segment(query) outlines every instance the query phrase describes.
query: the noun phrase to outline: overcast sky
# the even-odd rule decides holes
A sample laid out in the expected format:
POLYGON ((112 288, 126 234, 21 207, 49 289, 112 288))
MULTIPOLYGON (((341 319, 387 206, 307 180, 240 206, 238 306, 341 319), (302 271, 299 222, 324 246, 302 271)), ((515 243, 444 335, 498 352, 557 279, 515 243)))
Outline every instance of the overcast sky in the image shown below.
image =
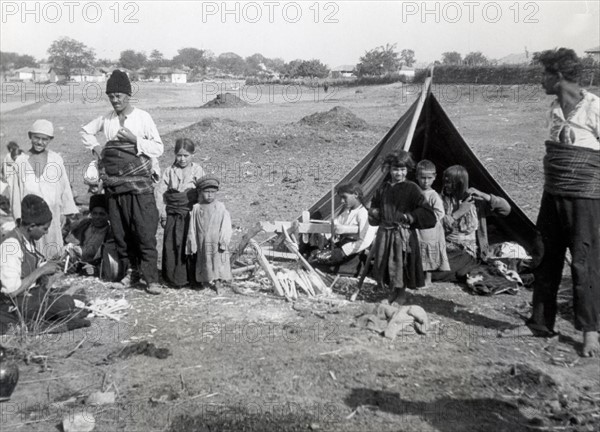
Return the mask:
POLYGON ((51 42, 62 36, 71 37, 94 49, 97 58, 118 59, 121 51, 128 49, 149 53, 154 49, 161 51, 166 58, 172 58, 180 48, 191 47, 210 50, 217 55, 226 52, 234 52, 244 57, 257 53, 270 57, 281 57, 286 61, 317 58, 332 67, 357 63, 365 51, 387 43, 397 44, 397 49, 414 49, 417 62, 427 63, 441 58, 442 52, 457 51, 463 54, 473 51, 480 51, 489 58, 500 58, 512 53, 523 53, 526 47, 531 52, 562 46, 573 48, 582 56, 585 49, 600 46, 599 1, 568 1, 507 2, 471 1, 444 2, 400 1, 378 1, 292 2, 284 1, 230 2, 89 2, 85 1, 27 2, 25 9, 22 1, 1 1, 2 16, 0 50, 32 55, 38 59, 45 58, 51 42))

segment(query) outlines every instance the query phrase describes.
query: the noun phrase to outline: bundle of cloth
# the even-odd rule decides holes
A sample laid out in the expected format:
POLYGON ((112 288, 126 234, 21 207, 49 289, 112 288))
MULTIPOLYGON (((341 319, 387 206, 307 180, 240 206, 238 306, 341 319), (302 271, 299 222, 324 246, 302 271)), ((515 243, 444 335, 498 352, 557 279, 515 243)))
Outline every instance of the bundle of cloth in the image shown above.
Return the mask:
POLYGON ((364 314, 358 317, 358 326, 363 327, 381 334, 387 338, 393 340, 399 335, 412 335, 417 334, 424 335, 432 329, 426 312, 422 307, 413 305, 396 306, 381 304, 367 310, 364 314))

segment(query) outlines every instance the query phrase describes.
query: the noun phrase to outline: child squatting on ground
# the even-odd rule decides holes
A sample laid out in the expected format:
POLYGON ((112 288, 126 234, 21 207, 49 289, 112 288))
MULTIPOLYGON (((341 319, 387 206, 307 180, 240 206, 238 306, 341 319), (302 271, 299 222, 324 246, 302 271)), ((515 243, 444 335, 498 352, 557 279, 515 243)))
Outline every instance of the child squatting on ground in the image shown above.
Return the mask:
POLYGON ((195 145, 192 140, 185 138, 178 138, 175 144, 175 162, 164 171, 159 188, 159 192, 164 204, 160 211, 160 222, 164 230, 162 261, 162 274, 164 281, 176 288, 183 287, 194 280, 195 267, 194 258, 186 256, 186 240, 188 235, 190 220, 190 211, 198 201, 198 195, 195 182, 206 175, 201 166, 191 161, 195 151, 195 145))
POLYGON ((90 196, 89 206, 90 216, 82 220, 71 230, 70 234, 79 245, 68 243, 67 248, 73 261, 77 263, 77 271, 85 275, 90 275, 100 276, 106 280, 114 280, 117 276, 116 272, 110 274, 106 272, 107 268, 105 266, 105 274, 101 274, 101 269, 103 257, 105 252, 104 247, 107 242, 112 240, 112 232, 109 221, 108 210, 108 203, 106 195, 102 194, 98 194, 90 196))
POLYGON ((402 151, 389 153, 384 159, 382 169, 387 174, 382 185, 376 192, 372 200, 369 212, 369 224, 379 226, 374 245, 374 275, 380 289, 388 285, 391 291, 389 299, 390 304, 396 302, 401 305, 406 302, 406 287, 415 289, 424 285, 424 275, 417 233, 417 229, 426 229, 435 227, 437 221, 435 214, 417 185, 405 178, 414 167, 414 163, 409 153, 402 151))
POLYGON ((423 268, 425 275, 425 286, 431 285, 431 271, 449 271, 450 267, 446 251, 446 246, 444 229, 441 222, 445 214, 444 207, 442 199, 432 186, 436 178, 436 168, 432 161, 426 160, 422 160, 417 165, 417 172, 416 176, 417 182, 420 187, 427 202, 433 209, 437 220, 436 225, 432 228, 419 230, 417 231, 421 253, 423 268))
POLYGON ((196 263, 195 278, 196 282, 209 286, 218 293, 221 281, 228 281, 232 279, 230 263, 229 245, 232 234, 231 217, 223 203, 215 199, 220 183, 216 177, 206 176, 197 181, 198 203, 194 205, 191 213, 189 229, 186 246, 186 254, 196 256, 196 263))
POLYGON ((375 237, 377 228, 368 224, 368 212, 365 204, 361 186, 357 183, 352 182, 343 184, 337 187, 337 193, 343 206, 339 214, 333 219, 336 225, 356 226, 359 231, 355 234, 342 234, 334 237, 334 248, 330 251, 318 253, 311 262, 316 268, 331 273, 356 277, 367 260, 366 249, 370 247, 375 237))

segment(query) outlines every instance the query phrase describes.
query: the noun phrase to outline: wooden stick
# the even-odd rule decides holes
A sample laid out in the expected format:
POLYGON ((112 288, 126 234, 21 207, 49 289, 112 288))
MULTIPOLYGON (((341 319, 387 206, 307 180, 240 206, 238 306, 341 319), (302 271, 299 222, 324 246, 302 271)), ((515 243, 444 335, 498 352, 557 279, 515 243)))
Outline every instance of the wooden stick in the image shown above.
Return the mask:
POLYGON ((323 282, 317 274, 314 269, 303 256, 299 253, 297 246, 291 240, 286 230, 284 230, 283 233, 285 237, 285 244, 288 249, 292 252, 296 254, 303 267, 307 270, 309 278, 312 284, 322 293, 329 293, 329 289, 323 282))
MULTIPOLYGON (((307 211, 303 211, 301 217, 302 224, 303 223, 309 223, 310 221, 310 213, 307 211)), ((309 234, 302 234, 302 242, 306 244, 309 243, 310 239, 310 238, 309 234)))
POLYGON ((248 244, 250 240, 260 232, 263 230, 259 222, 254 227, 250 228, 248 232, 241 239, 237 249, 231 254, 230 261, 233 264, 238 257, 242 255, 244 250, 248 244))
POLYGON ((284 297, 284 293, 279 281, 274 272, 273 269, 266 258, 262 252, 260 247, 257 242, 253 239, 249 239, 248 244, 256 251, 258 261, 261 266, 264 270, 274 287, 276 292, 279 296, 284 297))
POLYGON ((335 285, 338 281, 340 277, 340 276, 338 273, 329 288, 331 291, 335 285))
MULTIPOLYGON (((292 278, 295 284, 297 284, 300 289, 306 292, 306 293, 310 298, 314 295, 306 285, 305 281, 303 279, 298 273, 299 272, 295 271, 290 274, 292 274, 292 278)), ((300 271, 302 271, 301 268, 300 271)))
POLYGON ((335 246, 335 191, 335 186, 332 182, 331 191, 331 230, 330 249, 333 250, 335 246))
POLYGON ((78 348, 86 341, 87 337, 86 335, 78 344, 78 345, 65 356, 65 358, 68 358, 77 351, 78 348))
POLYGON ((350 298, 350 301, 355 301, 361 289, 365 279, 369 271, 371 266, 371 262, 374 255, 374 245, 372 245, 369 251, 368 257, 364 267, 361 273, 357 288, 350 298))
POLYGON ((242 273, 256 269, 257 265, 255 264, 251 264, 253 265, 248 265, 243 267, 231 269, 233 270, 231 272, 233 276, 234 275, 242 273))

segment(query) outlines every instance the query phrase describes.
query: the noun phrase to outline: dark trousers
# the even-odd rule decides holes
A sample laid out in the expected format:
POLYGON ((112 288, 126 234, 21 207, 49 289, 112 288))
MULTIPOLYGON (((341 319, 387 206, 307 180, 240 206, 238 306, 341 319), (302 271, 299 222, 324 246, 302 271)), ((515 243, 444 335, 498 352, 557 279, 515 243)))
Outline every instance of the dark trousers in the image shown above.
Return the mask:
POLYGON ((76 311, 74 300, 72 296, 68 295, 62 295, 48 292, 48 290, 38 286, 30 289, 27 294, 18 295, 14 300, 21 315, 25 321, 40 320, 55 320, 67 318, 71 314, 76 311))
POLYGON ((139 272, 142 278, 149 284, 158 281, 157 261, 158 257, 156 236, 159 218, 154 193, 139 194, 123 193, 109 195, 108 200, 109 217, 117 248, 117 253, 120 260, 120 273, 118 280, 123 278, 129 265, 132 267, 132 271, 139 272))
POLYGON ((557 295, 562 278, 562 271, 565 258, 566 248, 570 250, 572 257, 571 269, 573 286, 573 303, 575 319, 575 328, 584 332, 600 330, 600 200, 558 197, 544 191, 537 223, 544 246, 544 254, 541 262, 534 272, 535 278, 533 300, 533 312, 529 322, 553 332, 557 311, 557 295))

